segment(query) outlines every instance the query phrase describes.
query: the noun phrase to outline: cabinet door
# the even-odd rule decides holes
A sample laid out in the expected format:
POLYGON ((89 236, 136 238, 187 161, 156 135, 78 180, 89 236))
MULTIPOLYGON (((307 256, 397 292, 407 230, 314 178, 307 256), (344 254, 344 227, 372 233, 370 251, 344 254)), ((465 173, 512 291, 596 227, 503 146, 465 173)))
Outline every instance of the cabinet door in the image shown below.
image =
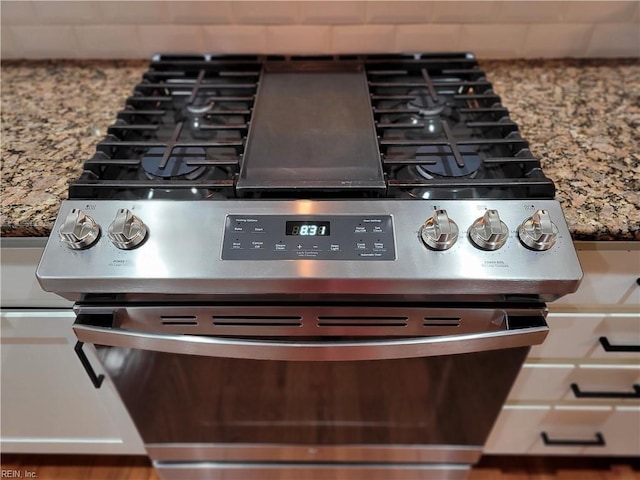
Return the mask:
MULTIPOLYGON (((75 340, 71 327, 75 317, 71 310, 31 311, 1 311, 1 393, 2 451, 8 453, 48 453, 139 454, 144 453, 141 441, 111 383, 106 378, 100 389, 95 389, 74 351, 75 340)), ((91 363, 99 371, 99 364, 86 344, 85 349, 91 363)))
POLYGON ((578 407, 574 406, 507 406, 502 410, 487 443, 484 453, 497 454, 568 455, 600 455, 637 456, 640 451, 640 407, 636 406, 601 406, 578 407))
POLYGON ((548 335, 543 344, 532 347, 529 358, 550 358, 599 359, 608 360, 627 359, 636 360, 640 358, 640 353, 635 349, 640 349, 640 312, 636 313, 555 313, 551 312, 546 319, 550 329, 548 335))
POLYGON ((617 365, 603 364, 583 364, 577 365, 569 364, 525 363, 509 395, 509 401, 542 401, 546 402, 563 401, 576 401, 582 403, 611 403, 638 404, 640 400, 640 393, 636 388, 640 383, 640 364, 621 364, 617 365))

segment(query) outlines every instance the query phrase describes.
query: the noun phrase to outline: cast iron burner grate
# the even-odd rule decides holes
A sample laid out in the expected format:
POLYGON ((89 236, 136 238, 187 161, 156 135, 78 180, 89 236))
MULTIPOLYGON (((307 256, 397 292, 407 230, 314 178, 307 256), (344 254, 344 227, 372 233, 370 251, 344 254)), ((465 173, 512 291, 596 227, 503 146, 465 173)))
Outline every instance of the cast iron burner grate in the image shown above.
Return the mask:
POLYGON ((539 160, 533 156, 526 141, 520 136, 517 125, 509 119, 509 114, 471 54, 461 54, 451 58, 443 55, 389 56, 373 56, 367 63, 367 73, 383 166, 387 175, 388 196, 437 199, 460 198, 553 198, 555 193, 554 183, 543 174, 539 160))
MULTIPOLYGON (((69 198, 123 198, 132 199, 171 198, 311 198, 315 197, 348 198, 554 198, 554 183, 543 174, 539 159, 535 158, 473 56, 465 53, 446 54, 321 56, 317 57, 230 55, 156 55, 104 139, 98 144, 95 155, 85 162, 82 176, 70 185, 69 198), (370 182, 375 188, 349 186, 327 189, 320 187, 305 190, 304 182, 269 188, 268 182, 258 188, 236 188, 242 172, 262 79, 273 68, 305 74, 348 71, 362 71, 363 86, 370 101, 374 130, 371 134, 381 163, 382 183, 370 182)), ((328 166, 341 159, 327 159, 328 166)))
POLYGON ((234 179, 239 170, 262 65, 255 56, 175 56, 161 55, 154 58, 149 69, 126 102, 124 109, 118 113, 116 123, 109 128, 106 138, 98 144, 95 155, 85 163, 82 176, 70 185, 70 198, 225 198, 233 195, 234 179))

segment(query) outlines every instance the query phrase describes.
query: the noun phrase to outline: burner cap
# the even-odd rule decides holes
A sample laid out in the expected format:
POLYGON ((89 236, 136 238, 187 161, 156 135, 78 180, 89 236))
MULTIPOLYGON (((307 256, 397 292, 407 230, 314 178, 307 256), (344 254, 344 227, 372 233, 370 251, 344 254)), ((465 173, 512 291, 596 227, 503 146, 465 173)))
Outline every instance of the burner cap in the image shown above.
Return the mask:
POLYGON ((445 98, 442 96, 437 96, 435 100, 434 100, 427 90, 413 90, 408 94, 415 95, 413 99, 409 100, 407 104, 409 108, 415 108, 419 110, 419 114, 424 116, 437 115, 441 113, 445 106, 446 102, 445 98))
POLYGON ((448 146, 437 146, 429 145, 418 148, 416 152, 416 158, 420 160, 431 161, 435 161, 435 163, 417 165, 416 169, 421 175, 427 178, 433 178, 434 176, 445 177, 462 177, 469 176, 477 172, 483 162, 480 157, 473 147, 468 145, 460 145, 458 148, 465 166, 460 167, 457 163, 453 154, 448 146))
POLYGON ((164 169, 160 169, 160 165, 162 161, 165 151, 165 147, 152 147, 144 155, 141 160, 142 167, 146 173, 154 177, 166 179, 185 176, 190 179, 197 178, 206 168, 205 166, 191 165, 187 163, 190 160, 203 160, 207 157, 204 148, 200 147, 175 147, 172 152, 164 169))

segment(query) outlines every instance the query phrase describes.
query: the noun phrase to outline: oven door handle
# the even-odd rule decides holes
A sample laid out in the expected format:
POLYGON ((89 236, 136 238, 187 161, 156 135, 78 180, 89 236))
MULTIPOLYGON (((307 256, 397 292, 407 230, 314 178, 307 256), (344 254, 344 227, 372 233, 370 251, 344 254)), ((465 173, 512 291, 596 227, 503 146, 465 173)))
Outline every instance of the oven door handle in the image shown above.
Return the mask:
POLYGON ((480 333, 440 336, 383 339, 355 341, 328 340, 324 341, 273 340, 188 335, 162 334, 129 331, 118 328, 83 324, 77 321, 73 328, 78 339, 83 342, 115 347, 130 348, 162 352, 227 358, 293 361, 346 361, 396 359, 448 355, 520 347, 542 343, 549 330, 543 316, 533 319, 535 326, 480 333))

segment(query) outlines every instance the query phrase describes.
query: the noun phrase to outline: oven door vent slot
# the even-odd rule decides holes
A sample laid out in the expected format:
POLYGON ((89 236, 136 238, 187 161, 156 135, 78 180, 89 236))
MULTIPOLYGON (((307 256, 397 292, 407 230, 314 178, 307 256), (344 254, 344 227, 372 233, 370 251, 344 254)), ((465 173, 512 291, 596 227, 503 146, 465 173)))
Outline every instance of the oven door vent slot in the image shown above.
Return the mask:
POLYGON ((163 326, 198 326, 197 316, 161 316, 161 321, 163 326))
POLYGON ((408 323, 408 317, 380 316, 317 316, 317 326, 320 327, 406 327, 408 323))
POLYGON ((226 315, 224 316, 212 316, 214 326, 229 327, 302 327, 302 316, 285 316, 275 315, 271 316, 261 315, 226 315))
POLYGON ((423 322, 423 327, 459 327, 461 324, 461 318, 457 317, 424 317, 423 322))

